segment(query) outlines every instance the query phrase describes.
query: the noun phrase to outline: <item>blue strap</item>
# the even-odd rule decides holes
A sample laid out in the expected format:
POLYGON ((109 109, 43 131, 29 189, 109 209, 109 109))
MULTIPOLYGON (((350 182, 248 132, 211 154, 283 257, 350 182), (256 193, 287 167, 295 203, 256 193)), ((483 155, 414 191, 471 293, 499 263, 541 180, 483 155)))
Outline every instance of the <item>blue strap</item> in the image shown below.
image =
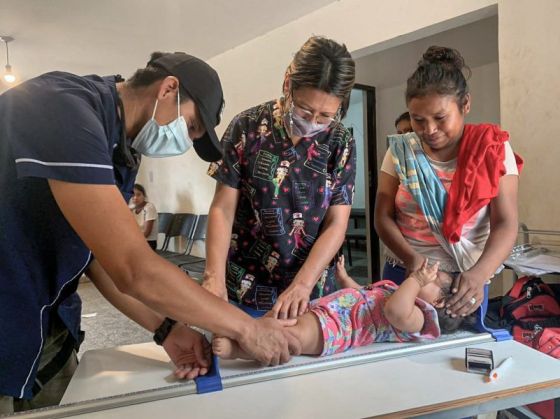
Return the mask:
POLYGON ((229 303, 236 306, 247 314, 254 318, 259 318, 263 316, 268 312, 264 310, 258 310, 248 306, 236 302, 232 300, 229 300, 229 303))
POLYGON ((219 367, 219 358, 215 355, 213 355, 212 364, 210 369, 206 375, 195 378, 195 381, 197 389, 197 393, 200 394, 218 391, 222 391, 223 389, 219 367))
POLYGON ((487 327, 484 323, 484 318, 486 317, 488 302, 488 285, 485 285, 484 290, 484 301, 480 306, 477 311, 477 318, 476 329, 481 332, 487 332, 491 334, 496 341, 500 341, 511 340, 513 339, 511 335, 507 330, 503 329, 494 329, 487 327))
MULTIPOLYGON (((219 358, 215 355, 213 355, 212 366, 206 375, 195 378, 195 382, 197 387, 197 393, 200 394, 218 391, 222 391, 223 389, 219 367, 219 358)), ((246 306, 230 301, 232 303, 253 317, 257 318, 263 316, 266 312, 264 311, 256 310, 246 306)))

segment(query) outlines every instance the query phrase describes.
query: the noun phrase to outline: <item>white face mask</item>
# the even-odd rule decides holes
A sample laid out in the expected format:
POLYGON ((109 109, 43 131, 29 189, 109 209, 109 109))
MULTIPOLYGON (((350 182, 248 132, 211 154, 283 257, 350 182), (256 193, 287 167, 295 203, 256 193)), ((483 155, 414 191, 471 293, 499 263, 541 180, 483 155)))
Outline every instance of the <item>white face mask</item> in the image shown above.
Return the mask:
MULTIPOLYGON (((295 110, 295 105, 293 101, 293 93, 291 93, 290 107, 288 111, 284 113, 283 117, 285 126, 289 129, 290 136, 303 137, 309 138, 313 137, 321 132, 326 130, 335 120, 335 118, 331 118, 330 122, 326 123, 318 123, 311 121, 300 115, 295 110)), ((308 111, 310 117, 314 119, 313 115, 308 111)))
POLYGON ((290 127, 291 135, 293 136, 310 138, 323 131, 327 129, 330 124, 320 124, 308 121, 291 111, 286 114, 287 118, 285 116, 285 123, 290 127))
POLYGON ((148 157, 157 158, 175 156, 183 154, 190 149, 193 144, 192 140, 189 136, 186 122, 180 112, 180 98, 178 91, 177 96, 177 106, 178 118, 165 125, 159 125, 154 119, 157 108, 158 101, 156 101, 152 117, 142 128, 132 143, 132 147, 141 154, 148 157))

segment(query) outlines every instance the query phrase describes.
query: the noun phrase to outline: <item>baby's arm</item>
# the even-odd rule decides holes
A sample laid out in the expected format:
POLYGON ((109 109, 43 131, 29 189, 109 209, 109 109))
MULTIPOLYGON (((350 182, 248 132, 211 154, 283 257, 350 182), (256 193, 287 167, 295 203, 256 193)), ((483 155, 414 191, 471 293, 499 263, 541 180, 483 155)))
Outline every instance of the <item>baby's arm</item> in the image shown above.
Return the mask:
POLYGON ((420 269, 414 272, 410 275, 387 301, 384 308, 384 314, 386 318, 392 326, 404 332, 413 333, 420 332, 424 325, 424 313, 416 306, 415 301, 422 287, 428 283, 434 281, 436 278, 439 265, 438 263, 432 266, 427 266, 427 260, 425 260, 420 269))

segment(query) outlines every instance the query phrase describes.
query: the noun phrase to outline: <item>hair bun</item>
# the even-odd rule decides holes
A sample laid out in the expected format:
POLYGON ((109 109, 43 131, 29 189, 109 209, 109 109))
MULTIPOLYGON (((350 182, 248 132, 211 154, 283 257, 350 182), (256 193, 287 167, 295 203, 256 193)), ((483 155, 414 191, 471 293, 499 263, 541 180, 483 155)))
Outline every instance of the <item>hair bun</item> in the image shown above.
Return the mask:
POLYGON ((419 65, 427 64, 432 63, 438 63, 450 65, 455 67, 460 70, 465 67, 465 62, 459 51, 451 48, 436 46, 430 46, 427 50, 423 55, 419 65))

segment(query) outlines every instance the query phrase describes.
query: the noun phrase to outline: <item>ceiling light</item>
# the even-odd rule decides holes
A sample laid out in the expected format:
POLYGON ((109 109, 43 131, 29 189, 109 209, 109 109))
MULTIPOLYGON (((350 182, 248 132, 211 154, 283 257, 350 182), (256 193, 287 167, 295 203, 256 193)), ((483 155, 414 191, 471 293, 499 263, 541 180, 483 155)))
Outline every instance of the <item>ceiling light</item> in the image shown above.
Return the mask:
POLYGON ((6 49, 6 61, 5 72, 3 76, 4 81, 11 84, 11 83, 15 82, 16 78, 12 71, 12 68, 9 62, 9 50, 8 43, 14 40, 14 38, 10 36, 0 36, 0 39, 5 43, 6 49))

